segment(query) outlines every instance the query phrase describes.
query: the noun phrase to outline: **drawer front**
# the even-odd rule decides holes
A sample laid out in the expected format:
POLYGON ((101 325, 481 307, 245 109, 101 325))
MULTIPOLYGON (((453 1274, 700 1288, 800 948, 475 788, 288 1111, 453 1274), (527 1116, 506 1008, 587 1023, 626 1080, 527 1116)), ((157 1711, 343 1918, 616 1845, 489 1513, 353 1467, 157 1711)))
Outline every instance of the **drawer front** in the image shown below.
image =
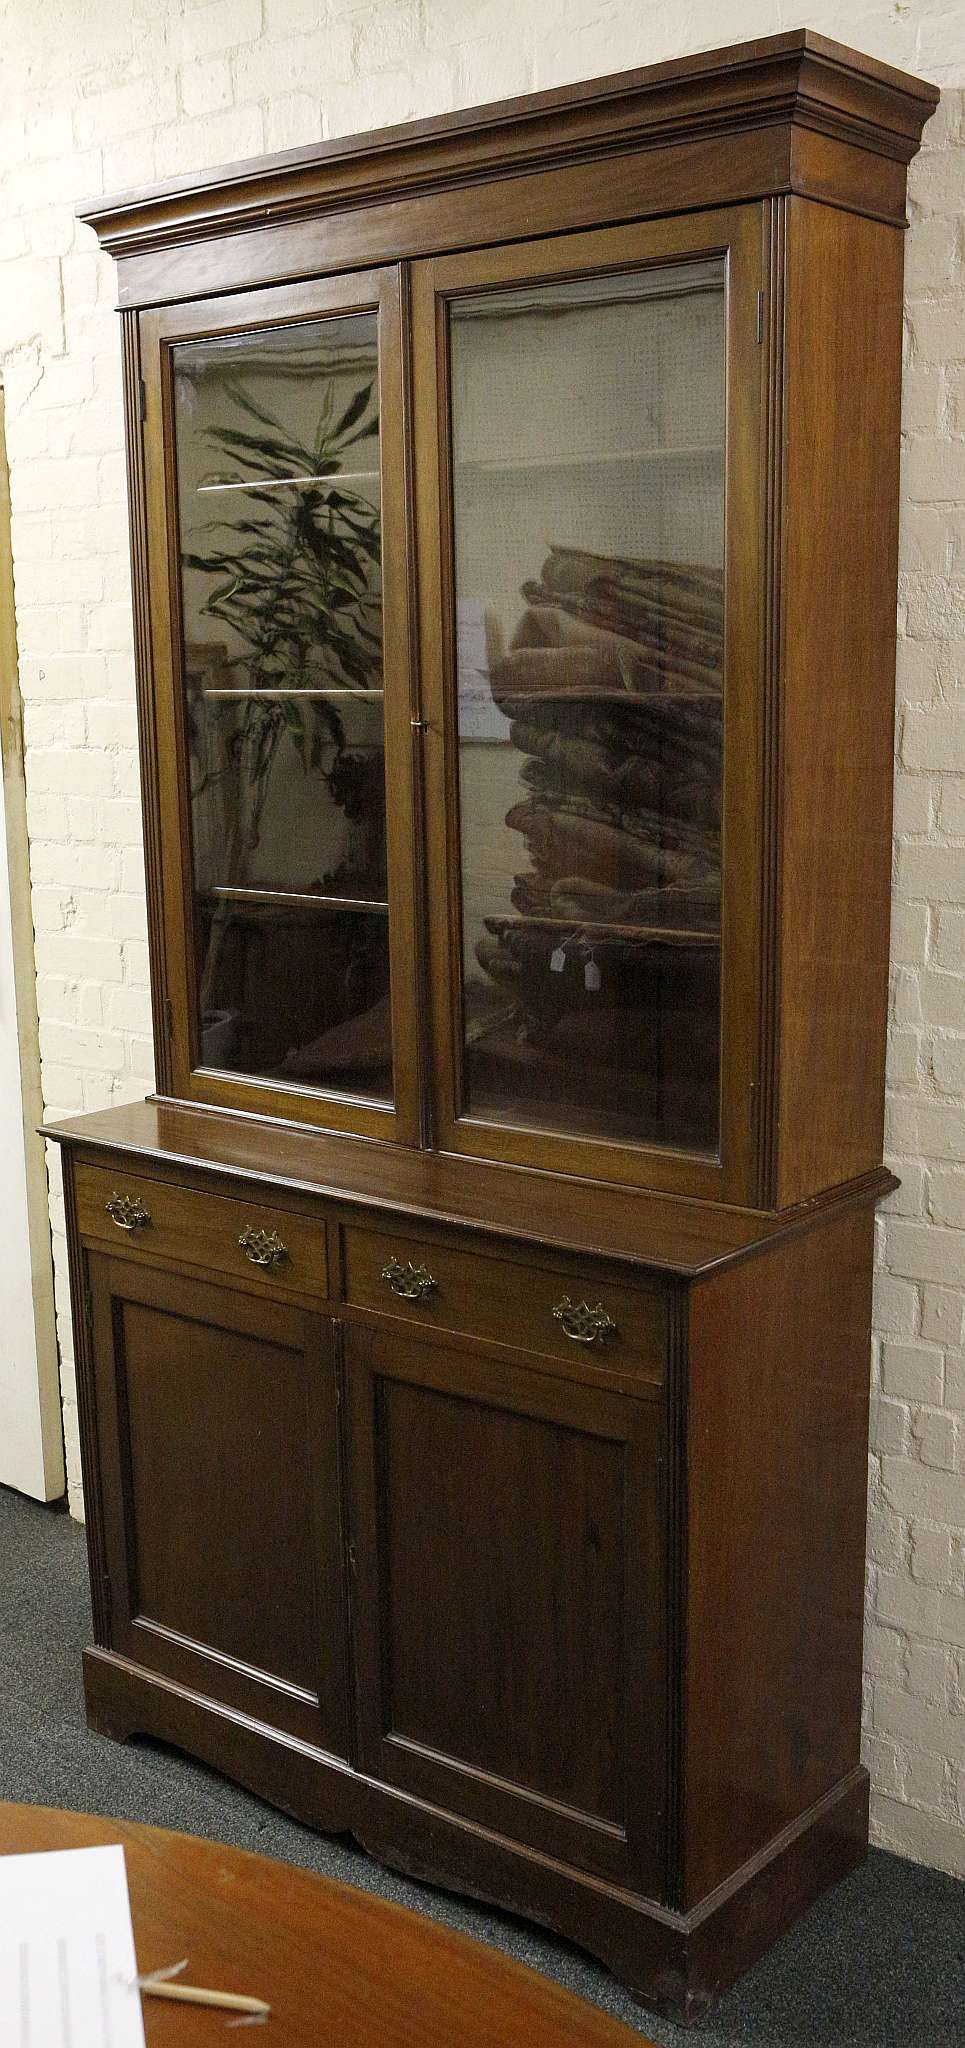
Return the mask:
POLYGON ((343 1233, 346 1300, 352 1305, 566 1360, 581 1358, 588 1365, 631 1373, 659 1384, 664 1379, 667 1330, 666 1306, 662 1294, 614 1283, 575 1262, 572 1268, 549 1268, 392 1233, 349 1227, 343 1233))
POLYGON ((75 1174, 79 1222, 82 1239, 128 1253, 168 1259, 226 1278, 262 1280, 270 1290, 326 1296, 329 1288, 325 1223, 255 1202, 240 1201, 149 1179, 128 1171, 116 1172, 81 1164, 75 1174))

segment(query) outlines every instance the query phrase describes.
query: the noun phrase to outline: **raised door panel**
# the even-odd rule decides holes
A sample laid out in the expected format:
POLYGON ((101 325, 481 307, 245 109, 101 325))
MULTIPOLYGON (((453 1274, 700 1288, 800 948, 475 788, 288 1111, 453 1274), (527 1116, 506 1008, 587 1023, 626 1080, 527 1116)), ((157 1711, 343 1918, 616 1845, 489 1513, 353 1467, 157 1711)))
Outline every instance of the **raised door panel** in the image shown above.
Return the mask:
POLYGON ((97 1414, 106 1514, 113 1648, 141 1664, 335 1753, 346 1755, 346 1635, 332 1324, 303 1312, 95 1253, 90 1259, 97 1414))
POLYGON ((754 1199, 762 894, 761 745, 764 494, 763 212, 749 207, 440 259, 414 267, 415 439, 431 900, 448 909, 432 922, 436 1121, 446 1148, 732 1201, 754 1199))
POLYGON ((350 1498, 359 1733, 363 1766, 417 1796, 574 1865, 660 1893, 664 1798, 665 1637, 658 1493, 659 1406, 493 1364, 444 1345, 355 1328, 347 1333, 350 1498))
POLYGON ((141 317, 138 339, 145 394, 145 498, 153 690, 142 689, 148 807, 157 802, 161 872, 149 861, 149 883, 160 904, 172 1029, 160 1052, 167 1093, 410 1142, 417 1133, 411 668, 408 623, 407 458, 403 443, 403 345, 397 269, 174 307, 141 317))

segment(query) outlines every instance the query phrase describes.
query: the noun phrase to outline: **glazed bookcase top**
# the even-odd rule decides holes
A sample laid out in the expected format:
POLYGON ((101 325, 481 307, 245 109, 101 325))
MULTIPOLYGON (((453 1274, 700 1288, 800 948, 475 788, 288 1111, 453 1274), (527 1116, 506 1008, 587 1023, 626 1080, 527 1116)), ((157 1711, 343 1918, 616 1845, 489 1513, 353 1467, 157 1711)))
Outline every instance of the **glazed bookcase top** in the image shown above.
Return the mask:
POLYGON ((880 1173, 888 944, 902 266, 906 173, 937 91, 803 29, 663 65, 270 157, 93 204, 82 215, 119 262, 158 1099, 258 1121, 268 1150, 285 1124, 420 1155, 503 1167, 777 1214, 880 1173))

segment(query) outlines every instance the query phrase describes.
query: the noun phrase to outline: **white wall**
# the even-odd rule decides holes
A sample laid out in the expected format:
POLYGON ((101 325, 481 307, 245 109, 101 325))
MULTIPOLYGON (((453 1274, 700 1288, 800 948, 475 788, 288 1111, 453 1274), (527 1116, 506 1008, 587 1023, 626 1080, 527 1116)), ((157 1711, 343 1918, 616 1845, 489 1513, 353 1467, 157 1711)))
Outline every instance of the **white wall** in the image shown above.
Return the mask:
POLYGON ((3 397, 0 385, 0 1227, 0 1483, 47 1501, 63 1495, 65 1475, 45 1150, 37 1131, 43 1114, 29 875, 21 703, 19 687, 3 397))
MULTIPOLYGON (((51 1113, 91 1108, 142 1094, 152 1079, 127 560, 118 342, 112 268, 73 217, 78 201, 100 192, 258 152, 685 53, 794 25, 775 0, 690 0, 675 7, 624 0, 306 0, 0 0, 5 101, 0 123, 0 368, 7 396, 44 1090, 51 1113)), ((814 0, 810 25, 950 88, 912 171, 902 529, 890 1156, 904 1183, 882 1221, 876 1316, 876 1426, 869 1567, 867 1753, 875 1776, 874 1825, 880 1841, 965 1873, 965 1354, 961 1345, 965 1273, 965 420, 963 45, 961 7, 946 0, 814 0)), ((61 1217, 54 1198, 68 1449, 74 1504, 81 1506, 61 1217)))

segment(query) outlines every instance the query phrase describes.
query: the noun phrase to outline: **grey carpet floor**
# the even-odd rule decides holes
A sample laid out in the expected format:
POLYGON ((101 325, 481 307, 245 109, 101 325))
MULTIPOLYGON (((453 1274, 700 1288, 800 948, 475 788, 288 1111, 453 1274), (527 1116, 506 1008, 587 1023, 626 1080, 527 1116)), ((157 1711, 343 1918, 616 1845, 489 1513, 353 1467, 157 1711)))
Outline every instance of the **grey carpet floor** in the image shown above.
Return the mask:
POLYGON ((114 1744, 87 1731, 82 1709, 80 1653, 91 1631, 83 1531, 65 1516, 0 1488, 0 1797, 140 1820, 235 1844, 315 1870, 394 1900, 489 1944, 566 1986, 665 2048, 725 2048, 734 2043, 768 2044, 768 2048, 899 2048, 965 2048, 965 1885, 879 1851, 828 1896, 727 1996, 702 2026, 687 2033, 637 2008, 602 1969, 580 1951, 509 1916, 484 1910, 383 1870, 350 1842, 317 1836, 189 1759, 150 1743, 114 1744))

